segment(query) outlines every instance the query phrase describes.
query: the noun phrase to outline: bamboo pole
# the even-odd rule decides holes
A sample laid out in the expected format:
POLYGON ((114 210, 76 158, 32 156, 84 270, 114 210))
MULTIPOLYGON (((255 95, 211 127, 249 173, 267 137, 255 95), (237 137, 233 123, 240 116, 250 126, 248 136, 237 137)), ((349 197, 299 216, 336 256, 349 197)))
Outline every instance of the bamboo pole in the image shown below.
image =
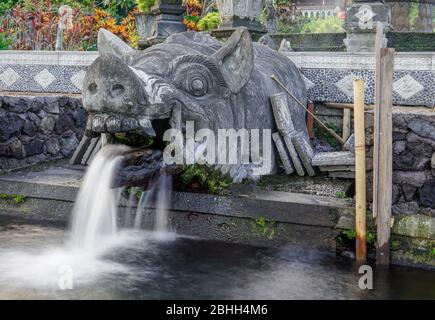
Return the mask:
POLYGON ((355 197, 356 201, 355 210, 355 221, 356 237, 355 252, 357 261, 361 263, 366 262, 366 181, 365 136, 364 113, 365 89, 365 80, 359 79, 354 81, 354 121, 355 143, 355 197))
MULTIPOLYGON (((336 109, 348 109, 353 110, 354 106, 353 104, 343 103, 328 102, 324 104, 326 107, 336 109)), ((365 105, 365 110, 374 110, 374 105, 365 105)))
POLYGON ((312 116, 314 120, 330 134, 339 142, 343 145, 346 143, 340 136, 327 126, 311 112, 307 109, 307 107, 302 104, 285 86, 275 75, 272 75, 271 78, 273 80, 291 97, 296 101, 297 105, 298 105, 304 109, 308 114, 312 116))

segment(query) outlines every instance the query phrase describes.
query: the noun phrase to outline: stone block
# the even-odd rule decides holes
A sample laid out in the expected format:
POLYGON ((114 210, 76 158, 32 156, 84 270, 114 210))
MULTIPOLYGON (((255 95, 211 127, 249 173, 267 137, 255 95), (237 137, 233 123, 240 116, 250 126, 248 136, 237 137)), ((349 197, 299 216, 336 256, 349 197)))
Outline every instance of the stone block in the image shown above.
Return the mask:
POLYGON ((435 179, 432 179, 425 182, 419 191, 420 205, 425 207, 429 207, 430 208, 435 209, 435 179))
POLYGON ((309 176, 315 176, 315 172, 312 166, 311 162, 314 156, 314 152, 312 147, 311 146, 309 141, 305 136, 303 133, 298 133, 292 136, 292 142, 309 176))
POLYGON ((287 175, 291 175, 295 170, 292 164, 291 158, 290 157, 283 142, 279 132, 277 132, 272 135, 273 139, 278 152, 281 160, 283 164, 285 171, 287 175))
POLYGON ((340 151, 336 152, 327 152, 319 153, 315 154, 312 160, 312 166, 346 166, 350 165, 351 166, 355 165, 355 156, 352 152, 348 151, 340 151))

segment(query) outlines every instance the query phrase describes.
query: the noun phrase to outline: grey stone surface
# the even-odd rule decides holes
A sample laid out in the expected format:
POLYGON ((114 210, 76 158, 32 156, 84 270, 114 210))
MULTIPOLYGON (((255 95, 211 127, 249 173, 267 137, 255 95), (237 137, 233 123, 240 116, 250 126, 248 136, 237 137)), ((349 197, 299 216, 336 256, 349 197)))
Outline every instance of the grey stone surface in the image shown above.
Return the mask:
POLYGON ((355 163, 355 156, 352 152, 348 151, 339 151, 337 152, 330 152, 318 153, 313 157, 312 162, 312 166, 349 166, 347 165, 353 166, 355 163))
POLYGON ((422 187, 419 191, 420 204, 425 207, 429 207, 430 208, 435 209, 435 179, 432 179, 425 182, 422 187))
POLYGON ((61 139, 61 153, 66 157, 72 155, 72 154, 77 147, 79 143, 79 142, 75 134, 72 134, 71 136, 64 138, 61 139))
POLYGON ((355 137, 353 133, 351 135, 346 142, 343 147, 345 150, 353 152, 355 151, 355 145, 354 147, 355 141, 355 137))
POLYGON ((413 202, 403 202, 397 203, 392 206, 392 213, 395 215, 405 214, 406 215, 414 215, 418 213, 419 211, 419 206, 416 202, 412 201, 413 202))
POLYGON ((431 140, 435 140, 435 122, 418 119, 413 119, 408 123, 408 127, 414 132, 420 136, 431 139, 431 140))
POLYGON ((311 162, 314 156, 314 151, 309 141, 303 133, 298 133, 292 136, 292 138, 293 145, 294 145, 297 152, 309 176, 314 176, 315 172, 311 164, 311 162))
MULTIPOLYGON (((101 52, 99 57, 89 68, 84 81, 83 103, 93 119, 100 117, 108 121, 104 114, 110 113, 120 118, 145 119, 151 120, 171 117, 175 105, 181 106, 181 122, 194 121, 197 125, 196 130, 200 128, 209 128, 217 133, 218 129, 234 128, 259 129, 276 129, 268 96, 282 92, 270 77, 274 72, 303 104, 307 102, 305 85, 300 73, 293 63, 280 54, 260 44, 253 43, 249 34, 244 28, 238 28, 226 43, 221 43, 206 34, 191 32, 180 33, 170 36, 164 43, 149 48, 139 53, 128 64, 110 47, 116 47, 116 43, 122 41, 113 36, 101 52)), ((298 131, 306 131, 305 112, 299 110, 298 113, 292 114, 295 126, 298 131)), ((293 100, 288 102, 290 110, 298 108, 293 100)), ((239 176, 239 172, 232 170, 234 176, 239 176)), ((108 39, 107 35, 99 41, 108 39)), ((246 170, 248 178, 250 170, 246 170)))
POLYGON ((54 129, 56 122, 52 116, 46 116, 41 120, 40 125, 40 129, 44 134, 48 135, 52 133, 54 129))
POLYGON ((397 171, 393 171, 393 183, 401 184, 405 183, 418 188, 421 188, 426 180, 427 180, 428 175, 426 172, 422 171, 412 172, 414 171, 399 171, 395 170, 397 171))
POLYGON ((295 170, 292 163, 291 159, 288 153, 283 141, 279 132, 275 132, 277 133, 273 133, 272 137, 284 167, 286 175, 291 175, 295 170))
POLYGON ((23 96, 8 94, 0 97, 0 114, 4 120, 0 122, 0 170, 8 170, 27 166, 57 158, 71 155, 71 148, 75 148, 75 141, 82 136, 87 116, 78 97, 48 95, 44 96, 23 96), (61 153, 61 145, 66 148, 61 153))
POLYGON ((402 189, 405 201, 412 201, 416 193, 417 189, 417 187, 405 183, 402 185, 402 189))
POLYGON ((10 138, 18 133, 23 127, 23 122, 21 118, 16 115, 12 114, 8 114, 7 116, 3 117, 2 121, 0 121, 0 141, 4 142, 10 138))
POLYGON ((277 50, 278 49, 275 42, 272 37, 268 35, 264 35, 258 40, 258 44, 259 43, 268 47, 273 50, 277 50))

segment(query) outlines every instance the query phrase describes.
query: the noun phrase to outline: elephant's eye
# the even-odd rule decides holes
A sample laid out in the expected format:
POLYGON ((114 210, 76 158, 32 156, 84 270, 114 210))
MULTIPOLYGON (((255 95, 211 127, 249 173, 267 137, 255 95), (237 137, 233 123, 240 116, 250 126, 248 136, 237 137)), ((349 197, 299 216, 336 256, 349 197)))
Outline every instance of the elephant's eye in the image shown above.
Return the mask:
POLYGON ((200 77, 195 77, 191 78, 188 84, 188 89, 191 94, 195 96, 202 96, 206 94, 208 90, 208 84, 207 79, 200 77))

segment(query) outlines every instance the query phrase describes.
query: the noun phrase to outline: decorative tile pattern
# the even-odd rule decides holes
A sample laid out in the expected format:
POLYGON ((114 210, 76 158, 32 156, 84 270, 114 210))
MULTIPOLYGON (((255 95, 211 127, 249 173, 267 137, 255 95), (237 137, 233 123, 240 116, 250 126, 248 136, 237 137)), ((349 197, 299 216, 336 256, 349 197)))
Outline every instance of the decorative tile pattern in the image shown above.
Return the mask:
POLYGON ((20 75, 11 68, 8 68, 0 74, 0 81, 4 83, 8 88, 21 78, 20 75))
POLYGON ((47 69, 43 69, 42 71, 37 74, 34 78, 35 81, 44 89, 45 89, 56 80, 56 76, 55 78, 47 69))
MULTIPOLYGON (((87 66, 74 66, 52 65, 2 65, 0 62, 0 77, 6 70, 8 75, 13 73, 7 69, 10 69, 20 76, 13 83, 7 84, 0 80, 0 91, 31 92, 73 93, 81 93, 80 84, 80 79, 86 72, 87 66), (44 77, 44 74, 48 75, 49 72, 52 76, 44 77), (48 84, 48 80, 52 80, 52 77, 56 78, 48 84)), ((9 75, 5 78, 10 79, 9 75)))
POLYGON ((307 91, 308 91, 314 87, 315 87, 315 84, 306 77, 303 74, 302 77, 304 81, 307 91))
MULTIPOLYGON (((26 52, 6 52, 7 60, 3 59, 5 54, 0 52, 0 91, 70 93, 81 93, 83 84, 83 78, 90 63, 96 58, 98 54, 61 53, 48 53, 53 55, 53 59, 48 59, 38 52, 30 54, 26 52)), ((372 54, 324 53, 310 53, 303 52, 288 54, 289 60, 300 59, 299 64, 307 90, 308 97, 311 101, 352 103, 353 99, 353 93, 352 82, 354 78, 361 78, 366 80, 366 103, 374 103, 374 87, 375 83, 374 60, 372 54)), ((435 55, 416 53, 397 54, 395 66, 394 79, 393 101, 394 105, 423 106, 435 107, 435 55)))
POLYGON ((83 90, 83 86, 84 78, 86 74, 86 72, 85 70, 81 70, 69 79, 71 80, 71 81, 74 86, 81 91, 83 90))
POLYGON ((353 74, 349 74, 340 80, 336 83, 335 84, 336 87, 349 97, 353 97, 354 94, 353 89, 354 85, 354 80, 358 78, 353 74))
POLYGON ((408 99, 415 95, 423 90, 424 90, 424 86, 422 85, 411 76, 407 75, 394 82, 393 86, 393 90, 404 99, 408 99))

